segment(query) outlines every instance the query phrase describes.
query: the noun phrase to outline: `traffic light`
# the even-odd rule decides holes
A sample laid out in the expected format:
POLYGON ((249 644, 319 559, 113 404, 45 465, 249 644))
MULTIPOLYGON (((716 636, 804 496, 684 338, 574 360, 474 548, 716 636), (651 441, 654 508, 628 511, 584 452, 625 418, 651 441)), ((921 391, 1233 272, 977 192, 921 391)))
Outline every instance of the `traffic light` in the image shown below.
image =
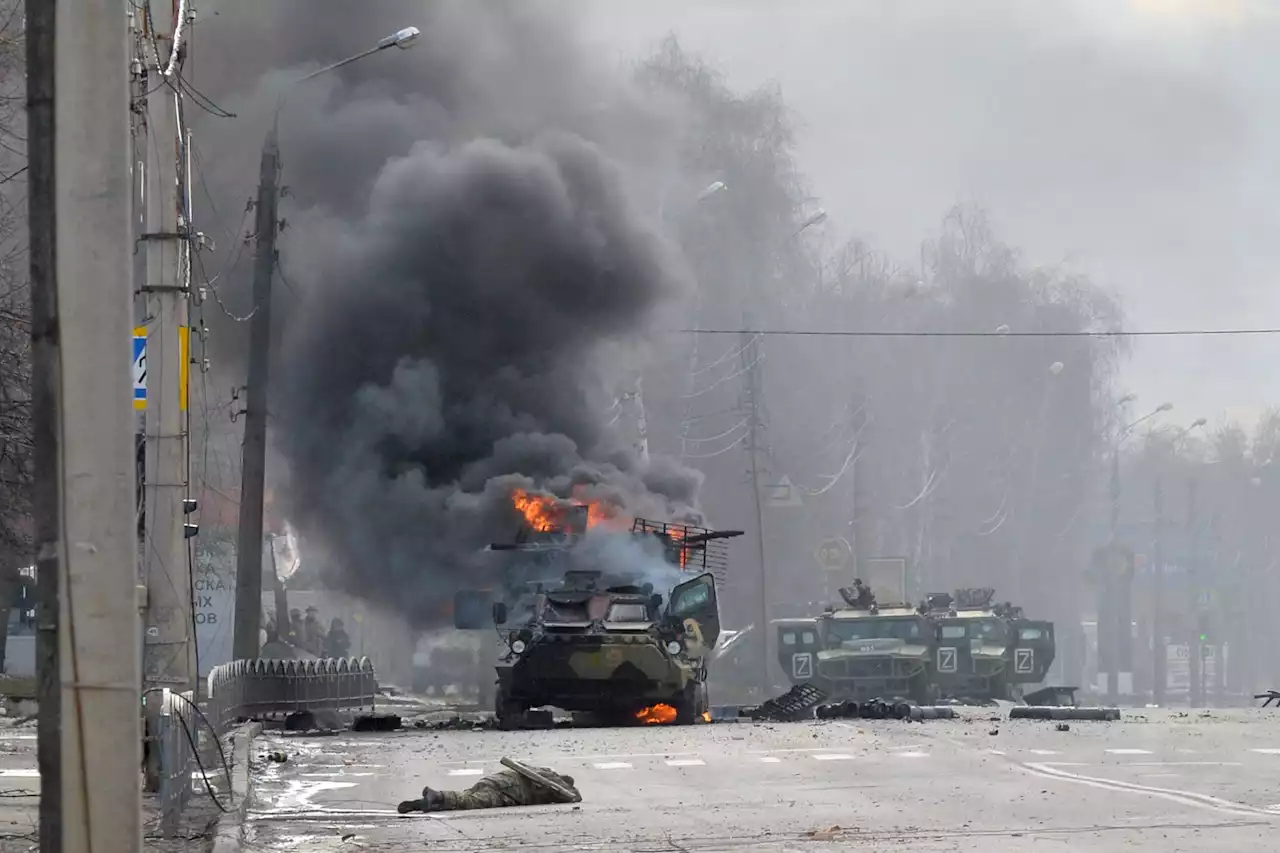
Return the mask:
POLYGON ((1208 611, 1202 610, 1197 613, 1197 629, 1199 641, 1202 644, 1212 643, 1214 634, 1211 616, 1208 611))

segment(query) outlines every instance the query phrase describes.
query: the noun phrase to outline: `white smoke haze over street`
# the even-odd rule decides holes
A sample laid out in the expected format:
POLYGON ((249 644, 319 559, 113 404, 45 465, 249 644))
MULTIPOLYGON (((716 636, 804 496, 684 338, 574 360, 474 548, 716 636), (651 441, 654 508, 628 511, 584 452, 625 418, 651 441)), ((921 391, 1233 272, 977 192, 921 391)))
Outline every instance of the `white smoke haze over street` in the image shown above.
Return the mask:
MULTIPOLYGON (((882 2, 822 0, 790 5, 759 0, 655 1, 643 4, 577 3, 600 50, 624 56, 645 50, 668 32, 676 32, 686 48, 711 56, 738 90, 776 82, 800 123, 798 159, 838 232, 856 232, 908 264, 941 212, 958 200, 976 200, 988 209, 1000 234, 1035 263, 1067 263, 1120 295, 1130 329, 1280 326, 1280 252, 1276 157, 1280 126, 1274 106, 1280 87, 1280 6, 1261 0, 994 0, 882 2)), ((1280 379, 1271 366, 1280 352, 1280 339, 1145 339, 1122 370, 1124 385, 1150 403, 1173 400, 1181 420, 1228 416, 1248 419, 1280 397, 1280 379)))

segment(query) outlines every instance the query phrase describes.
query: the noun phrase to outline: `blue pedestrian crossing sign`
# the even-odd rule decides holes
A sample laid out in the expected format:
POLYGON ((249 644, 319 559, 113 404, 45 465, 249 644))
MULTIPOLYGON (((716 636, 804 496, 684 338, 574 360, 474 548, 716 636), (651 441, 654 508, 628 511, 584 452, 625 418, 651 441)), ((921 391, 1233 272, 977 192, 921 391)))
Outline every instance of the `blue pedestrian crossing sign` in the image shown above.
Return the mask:
MULTIPOLYGON (((148 327, 140 326, 134 329, 132 350, 133 366, 133 401, 135 410, 146 410, 148 400, 148 327)), ((181 410, 186 411, 188 406, 190 365, 189 327, 178 328, 179 338, 178 390, 181 410)), ((162 376, 175 374, 161 369, 156 374, 162 376)))

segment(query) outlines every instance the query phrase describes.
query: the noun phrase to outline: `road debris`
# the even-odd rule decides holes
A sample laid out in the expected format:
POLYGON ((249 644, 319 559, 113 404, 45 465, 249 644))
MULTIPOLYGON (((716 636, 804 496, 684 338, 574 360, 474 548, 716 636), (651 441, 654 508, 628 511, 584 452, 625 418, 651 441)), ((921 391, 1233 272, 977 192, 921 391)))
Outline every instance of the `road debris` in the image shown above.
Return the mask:
POLYGON ((1121 719, 1120 708, 1089 708, 1058 706, 1016 706, 1010 709, 1009 719, 1063 720, 1098 721, 1117 721, 1121 719))
POLYGON ((1254 699, 1260 699, 1264 700, 1261 707, 1269 707, 1274 702, 1276 707, 1280 707, 1280 690, 1273 689, 1254 695, 1254 699))
POLYGON ((770 720, 780 722, 791 722, 814 717, 813 709, 827 698, 827 693, 814 685, 806 683, 795 686, 782 695, 767 701, 756 707, 743 709, 740 715, 758 721, 770 720))
POLYGON ((809 831, 805 836, 812 841, 833 841, 843 833, 842 827, 838 825, 834 825, 824 829, 814 830, 809 831))
POLYGON ((356 717, 351 728, 356 732, 382 732, 399 730, 402 726, 402 718, 395 714, 371 714, 356 717))
POLYGON ((401 802, 396 809, 401 814, 512 807, 521 806, 579 803, 582 799, 571 776, 559 774, 549 768, 535 767, 504 756, 500 762, 506 769, 485 777, 464 791, 438 791, 425 786, 420 799, 401 802))
POLYGON ((454 716, 444 720, 431 721, 422 719, 415 720, 412 724, 414 728, 435 731, 469 731, 496 730, 498 726, 497 720, 493 717, 478 719, 466 719, 460 716, 454 716))
POLYGON ((917 721, 947 719, 955 719, 957 713, 953 707, 945 706, 920 706, 907 702, 888 702, 877 698, 865 702, 847 701, 818 706, 816 710, 816 718, 821 719, 893 719, 909 721, 917 721))

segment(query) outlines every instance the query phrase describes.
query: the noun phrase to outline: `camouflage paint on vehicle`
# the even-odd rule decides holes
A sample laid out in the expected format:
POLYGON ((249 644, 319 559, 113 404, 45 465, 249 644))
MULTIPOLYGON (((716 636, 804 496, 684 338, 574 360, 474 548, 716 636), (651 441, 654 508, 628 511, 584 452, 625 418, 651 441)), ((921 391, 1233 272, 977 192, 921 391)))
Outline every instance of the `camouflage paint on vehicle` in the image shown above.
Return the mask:
POLYGON ((1019 606, 993 603, 994 589, 958 589, 955 595, 933 594, 928 597, 925 608, 931 621, 937 625, 936 679, 943 697, 979 700, 1020 700, 1025 686, 1042 683, 1055 657, 1054 627, 1052 622, 1025 619, 1019 606))
POLYGON ((928 702, 932 700, 931 663, 934 645, 932 626, 915 608, 904 605, 881 607, 873 605, 866 609, 831 609, 815 619, 777 620, 779 662, 793 684, 811 683, 823 690, 835 701, 901 697, 919 702, 928 702))

